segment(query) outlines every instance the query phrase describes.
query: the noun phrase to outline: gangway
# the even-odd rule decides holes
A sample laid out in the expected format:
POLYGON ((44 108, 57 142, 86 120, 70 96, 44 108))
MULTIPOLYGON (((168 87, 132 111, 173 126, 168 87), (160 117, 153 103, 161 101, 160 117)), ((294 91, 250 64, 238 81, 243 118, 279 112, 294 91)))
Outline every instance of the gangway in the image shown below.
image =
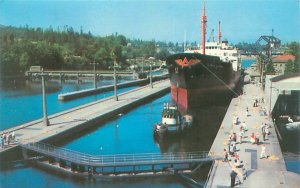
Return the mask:
POLYGON ((24 153, 23 156, 28 156, 28 151, 32 151, 45 157, 43 162, 47 161, 49 165, 54 165, 56 164, 61 168, 69 169, 73 172, 85 174, 104 175, 114 175, 123 174, 131 176, 147 172, 148 174, 154 174, 166 172, 170 173, 172 168, 172 174, 193 172, 199 165, 218 159, 218 157, 209 156, 207 151, 184 152, 170 153, 148 153, 128 154, 106 155, 91 155, 63 148, 40 142, 34 142, 32 143, 20 144, 24 153))

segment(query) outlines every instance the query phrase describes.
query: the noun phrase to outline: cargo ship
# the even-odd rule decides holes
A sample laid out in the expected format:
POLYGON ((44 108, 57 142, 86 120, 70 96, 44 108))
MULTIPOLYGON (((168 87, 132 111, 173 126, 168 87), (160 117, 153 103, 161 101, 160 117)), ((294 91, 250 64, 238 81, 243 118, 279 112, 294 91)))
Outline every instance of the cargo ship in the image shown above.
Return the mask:
POLYGON ((173 100, 181 111, 187 111, 192 108, 212 104, 225 97, 232 95, 234 89, 240 78, 241 72, 241 58, 238 50, 228 44, 228 41, 221 41, 220 21, 219 23, 218 40, 217 42, 206 42, 206 25, 207 19, 206 15, 205 2, 204 4, 202 22, 202 46, 187 49, 183 52, 169 56, 166 61, 170 77, 172 98, 173 100))

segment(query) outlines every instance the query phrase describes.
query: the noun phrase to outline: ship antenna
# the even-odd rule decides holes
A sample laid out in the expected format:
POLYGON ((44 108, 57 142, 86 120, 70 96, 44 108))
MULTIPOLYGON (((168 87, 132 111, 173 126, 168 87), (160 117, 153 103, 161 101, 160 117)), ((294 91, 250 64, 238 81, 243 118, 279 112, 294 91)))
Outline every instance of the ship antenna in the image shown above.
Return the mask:
POLYGON ((202 18, 202 54, 205 54, 205 49, 206 33, 206 26, 207 20, 206 13, 205 0, 204 1, 203 15, 202 18))
POLYGON ((219 21, 218 34, 218 42, 220 45, 221 41, 221 35, 222 37, 221 32, 220 21, 219 21))
POLYGON ((186 49, 186 30, 184 30, 184 52, 186 49))
POLYGON ((176 96, 177 94, 176 99, 176 105, 178 109, 178 105, 179 101, 178 103, 179 96, 178 89, 179 85, 177 80, 176 86, 177 90, 176 93, 177 91, 176 96))

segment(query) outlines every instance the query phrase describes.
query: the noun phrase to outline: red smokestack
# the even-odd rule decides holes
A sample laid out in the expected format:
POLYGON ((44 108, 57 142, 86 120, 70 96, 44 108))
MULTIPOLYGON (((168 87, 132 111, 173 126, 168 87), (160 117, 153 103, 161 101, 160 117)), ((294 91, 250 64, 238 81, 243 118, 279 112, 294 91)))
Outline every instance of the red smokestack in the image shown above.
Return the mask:
POLYGON ((221 42, 221 33, 220 24, 220 20, 219 22, 218 35, 218 41, 219 45, 221 42))
POLYGON ((206 33, 206 27, 207 19, 206 15, 205 0, 204 3, 203 13, 202 20, 202 53, 205 54, 205 49, 206 33))

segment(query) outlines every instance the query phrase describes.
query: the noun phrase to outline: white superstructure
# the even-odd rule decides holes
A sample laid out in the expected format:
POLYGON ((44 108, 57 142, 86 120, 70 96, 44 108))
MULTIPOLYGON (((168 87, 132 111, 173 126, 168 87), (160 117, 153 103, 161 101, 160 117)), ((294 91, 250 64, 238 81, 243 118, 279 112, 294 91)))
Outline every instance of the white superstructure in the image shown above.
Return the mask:
MULTIPOLYGON (((241 60, 239 50, 229 45, 227 41, 222 41, 222 43, 214 42, 206 42, 205 45, 205 55, 217 56, 218 57, 224 62, 231 63, 232 65, 233 70, 236 71, 240 70, 241 66, 241 60)), ((192 48, 185 50, 185 53, 198 53, 202 54, 202 47, 194 47, 196 48, 192 48)))

